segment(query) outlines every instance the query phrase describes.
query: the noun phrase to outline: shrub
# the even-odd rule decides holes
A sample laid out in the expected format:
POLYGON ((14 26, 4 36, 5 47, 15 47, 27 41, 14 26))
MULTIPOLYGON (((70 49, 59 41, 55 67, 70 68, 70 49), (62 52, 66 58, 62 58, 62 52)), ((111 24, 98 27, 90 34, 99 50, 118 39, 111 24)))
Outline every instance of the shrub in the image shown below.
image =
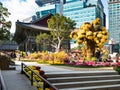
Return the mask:
POLYGON ((51 59, 50 63, 51 65, 51 63, 54 64, 63 64, 64 62, 65 59, 66 61, 67 54, 63 51, 59 51, 61 52, 56 52, 50 55, 50 61, 51 59), (53 62, 54 63, 52 63, 52 62, 53 62))
POLYGON ((115 68, 115 69, 120 75, 120 67, 116 67, 118 68, 115 68))

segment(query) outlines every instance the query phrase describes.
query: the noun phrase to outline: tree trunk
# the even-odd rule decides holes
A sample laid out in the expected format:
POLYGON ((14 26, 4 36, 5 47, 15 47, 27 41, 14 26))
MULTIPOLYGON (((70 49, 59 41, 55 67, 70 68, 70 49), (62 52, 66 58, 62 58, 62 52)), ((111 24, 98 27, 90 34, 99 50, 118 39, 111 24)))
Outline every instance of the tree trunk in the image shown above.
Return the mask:
POLYGON ((60 51, 61 41, 62 40, 58 40, 58 44, 56 50, 56 52, 59 52, 60 51))
POLYGON ((89 41, 87 46, 88 48, 89 50, 90 48, 91 56, 91 57, 95 57, 95 43, 91 41, 89 41))

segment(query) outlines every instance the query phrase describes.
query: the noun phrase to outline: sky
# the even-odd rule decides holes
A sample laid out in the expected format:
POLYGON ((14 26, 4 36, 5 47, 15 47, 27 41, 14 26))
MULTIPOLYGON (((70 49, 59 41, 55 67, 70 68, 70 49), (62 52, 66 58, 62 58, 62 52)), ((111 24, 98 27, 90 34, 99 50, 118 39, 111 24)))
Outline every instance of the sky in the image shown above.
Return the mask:
MULTIPOLYGON (((37 12, 39 8, 35 2, 35 0, 0 0, 0 2, 2 2, 4 7, 8 8, 8 11, 12 14, 10 15, 8 20, 12 21, 12 26, 10 32, 13 33, 15 32, 15 22, 18 20, 22 21, 22 20, 31 16, 35 14, 36 10, 37 12)), ((107 8, 108 4, 107 6, 107 0, 101 0, 104 6, 104 9, 107 16, 106 18, 107 22, 105 23, 108 24, 108 16, 107 12, 108 14, 107 10, 108 6, 107 8)), ((108 25, 107 24, 107 28, 108 28, 108 25)))

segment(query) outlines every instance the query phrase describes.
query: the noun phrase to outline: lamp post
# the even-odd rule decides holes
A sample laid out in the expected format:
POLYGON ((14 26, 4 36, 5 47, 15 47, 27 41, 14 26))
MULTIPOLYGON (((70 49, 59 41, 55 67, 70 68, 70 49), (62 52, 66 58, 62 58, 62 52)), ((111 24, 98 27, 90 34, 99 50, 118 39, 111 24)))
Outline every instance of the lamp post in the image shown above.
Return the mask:
POLYGON ((109 45, 109 53, 112 54, 113 52, 113 48, 114 40, 112 39, 110 39, 108 43, 109 45))

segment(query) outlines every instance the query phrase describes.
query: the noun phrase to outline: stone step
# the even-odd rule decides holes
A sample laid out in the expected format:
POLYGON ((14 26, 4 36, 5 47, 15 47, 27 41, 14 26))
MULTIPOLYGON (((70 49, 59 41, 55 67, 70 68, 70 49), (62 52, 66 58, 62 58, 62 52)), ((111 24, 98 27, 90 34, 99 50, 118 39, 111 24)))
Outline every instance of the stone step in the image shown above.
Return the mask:
POLYGON ((117 84, 113 85, 108 85, 96 86, 82 87, 73 88, 69 88, 59 89, 60 90, 120 90, 120 84, 117 84))
POLYGON ((88 71, 84 72, 86 71, 82 72, 62 72, 64 73, 60 72, 59 73, 57 72, 58 73, 47 74, 48 78, 49 83, 50 82, 60 90, 120 90, 120 75, 115 71, 113 70, 109 71, 111 70, 106 71, 108 70, 104 71, 88 71))
POLYGON ((9 65, 9 69, 7 70, 16 70, 16 67, 12 65, 9 65))
MULTIPOLYGON (((97 86, 101 85, 99 86, 109 85, 113 85, 120 84, 120 79, 115 79, 113 80, 103 80, 91 81, 87 81, 77 82, 73 82, 59 83, 53 83, 53 85, 54 85, 58 88, 60 89, 65 88, 71 88, 84 87, 93 86, 97 86)), ((74 89, 73 88, 73 90, 74 90, 74 89)))
POLYGON ((93 80, 91 81, 102 80, 107 80, 112 79, 110 80, 115 79, 120 79, 120 75, 102 75, 98 76, 84 76, 80 77, 82 76, 70 77, 62 77, 52 78, 48 78, 48 81, 52 83, 57 83, 62 82, 60 83, 69 82, 76 82, 80 81, 78 82, 84 81, 88 81, 93 80))
POLYGON ((59 73, 55 73, 47 74, 47 73, 45 74, 49 77, 47 78, 51 78, 64 77, 71 77, 84 76, 95 76, 96 74, 96 76, 100 75, 98 76, 103 75, 118 75, 118 73, 114 71, 106 72, 100 72, 102 71, 98 72, 96 72, 92 71, 94 72, 73 72, 59 73))

